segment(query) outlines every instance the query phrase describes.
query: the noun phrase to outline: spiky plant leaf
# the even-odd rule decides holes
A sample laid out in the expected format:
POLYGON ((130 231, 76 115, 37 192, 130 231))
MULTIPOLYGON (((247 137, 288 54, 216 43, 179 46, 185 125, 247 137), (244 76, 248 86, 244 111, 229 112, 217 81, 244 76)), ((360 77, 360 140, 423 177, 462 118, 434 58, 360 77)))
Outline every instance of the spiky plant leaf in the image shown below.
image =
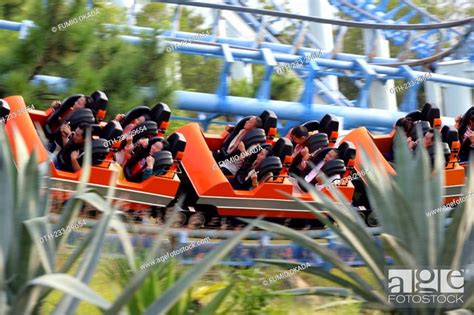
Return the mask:
MULTIPOLYGON (((85 283, 89 283, 97 267, 102 251, 102 247, 105 241, 106 233, 109 227, 110 220, 113 216, 113 210, 108 211, 99 222, 97 230, 91 242, 90 247, 79 266, 76 276, 79 280, 85 283)), ((80 301, 77 299, 69 295, 65 295, 57 305, 53 313, 54 314, 74 313, 80 301)))
POLYGON ((255 225, 251 224, 242 230, 239 234, 232 238, 227 240, 220 246, 205 256, 205 258, 189 270, 169 289, 156 301, 146 310, 145 314, 148 315, 164 313, 171 309, 178 300, 181 294, 187 291, 192 285, 196 281, 216 263, 221 259, 226 256, 228 252, 244 238, 252 229, 255 225))
MULTIPOLYGON (((299 232, 275 223, 262 221, 258 222, 254 222, 256 226, 281 235, 297 243, 320 256, 340 270, 347 276, 362 290, 366 291, 371 298, 373 302, 385 304, 387 302, 382 295, 373 288, 350 267, 335 254, 328 249, 307 236, 299 232)), ((246 222, 253 222, 252 220, 241 219, 246 222)))
POLYGON ((41 242, 40 240, 43 240, 43 236, 50 235, 52 234, 47 217, 40 217, 36 218, 23 221, 26 227, 32 240, 36 240, 34 244, 37 250, 41 262, 43 267, 47 273, 53 273, 55 269, 55 252, 53 242, 48 242, 47 239, 41 242))
POLYGON ((66 274, 49 274, 34 279, 28 284, 35 286, 43 286, 55 289, 60 290, 74 297, 88 302, 92 304, 97 306, 102 309, 106 309, 110 307, 110 303, 101 297, 95 292, 91 289, 85 284, 76 278, 66 274))
POLYGON ((210 315, 217 314, 217 312, 219 308, 222 304, 225 299, 231 291, 233 287, 233 285, 231 284, 225 288, 220 291, 204 308, 200 310, 199 315, 210 315))
MULTIPOLYGON (((435 133, 435 147, 434 170, 432 170, 426 150, 421 144, 414 155, 407 148, 404 135, 398 135, 395 140, 396 166, 397 175, 391 176, 379 162, 371 159, 363 150, 357 153, 361 155, 363 169, 372 169, 364 178, 368 188, 368 197, 379 222, 385 250, 395 259, 399 268, 447 268, 446 263, 453 268, 460 268, 461 257, 466 253, 465 243, 472 232, 474 214, 466 209, 472 209, 472 199, 454 210, 453 217, 446 231, 445 214, 428 216, 427 212, 441 206, 444 192, 444 163, 439 134, 435 133)), ((354 250, 366 263, 374 277, 379 283, 386 284, 387 280, 381 271, 389 267, 383 256, 382 252, 355 213, 351 211, 344 196, 337 191, 331 191, 333 200, 306 184, 302 183, 317 201, 310 205, 303 201, 298 201, 330 228, 340 239, 354 250), (333 224, 323 217, 322 210, 326 210, 338 225, 333 224), (371 255, 376 250, 380 250, 379 255, 371 255)), ((386 286, 382 285, 377 290, 373 289, 366 290, 368 283, 351 275, 351 268, 316 245, 299 233, 273 223, 263 222, 255 225, 262 228, 284 236, 314 252, 349 276, 348 284, 328 273, 318 269, 319 275, 355 292, 358 289, 367 291, 358 295, 370 304, 383 309, 393 308, 384 297, 386 286)), ((412 313, 427 314, 428 309, 422 307, 415 309, 397 309, 402 313, 412 313)), ((464 297, 469 300, 473 300, 472 281, 466 283, 464 297)), ((284 266, 283 262, 261 260, 266 262, 284 266)), ((438 304, 434 313, 438 314, 444 309, 438 304)), ((472 191, 471 178, 466 188, 468 192, 472 191)), ((471 172, 474 163, 471 162, 471 172)), ((302 291, 308 293, 310 289, 302 291)), ((322 177, 327 185, 326 178, 322 177)))
MULTIPOLYGON (((127 284, 120 295, 115 301, 111 307, 107 310, 106 314, 115 314, 122 308, 131 300, 138 290, 142 285, 145 280, 152 272, 158 268, 160 272, 166 266, 163 264, 155 264, 147 268, 140 269, 127 284)), ((163 239, 167 237, 173 224, 177 214, 177 211, 174 211, 165 225, 156 238, 154 242, 155 245, 145 260, 150 261, 159 255, 160 249, 163 239)), ((154 285, 152 289, 147 291, 150 292, 154 289, 154 285)), ((134 265, 129 265, 130 268, 136 264, 132 264, 134 265)))

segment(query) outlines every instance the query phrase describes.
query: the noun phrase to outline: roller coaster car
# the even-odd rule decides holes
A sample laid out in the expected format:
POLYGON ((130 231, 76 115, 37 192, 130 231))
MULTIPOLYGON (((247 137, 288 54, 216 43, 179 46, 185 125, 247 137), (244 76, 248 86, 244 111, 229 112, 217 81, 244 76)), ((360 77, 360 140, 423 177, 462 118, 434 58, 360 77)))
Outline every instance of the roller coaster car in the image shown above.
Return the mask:
MULTIPOLYGON (((186 141, 182 135, 174 133, 169 138, 170 146, 169 151, 163 153, 156 158, 157 163, 162 163, 168 170, 161 176, 153 176, 140 183, 131 182, 125 179, 116 179, 116 187, 115 200, 125 203, 122 207, 127 207, 130 203, 143 205, 140 209, 147 209, 151 205, 161 207, 167 207, 175 198, 180 182, 177 175, 179 163, 186 146, 186 141)), ((108 168, 112 162, 112 152, 107 145, 108 140, 114 140, 121 135, 122 127, 116 122, 110 122, 99 130, 98 136, 92 140, 92 159, 93 165, 87 187, 93 188, 105 195, 114 175, 115 170, 108 168)), ((21 134, 30 153, 36 149, 39 164, 48 160, 48 154, 34 127, 35 122, 44 125, 51 121, 51 113, 38 110, 31 110, 28 115, 20 115, 6 124, 6 131, 14 150, 15 145, 13 128, 16 124, 16 131, 21 134)), ((53 163, 50 163, 52 182, 52 191, 64 193, 66 199, 70 192, 74 192, 79 181, 81 172, 71 173, 56 169, 53 163)), ((165 131, 169 117, 166 104, 160 104, 162 111, 156 111, 153 117, 155 121, 146 121, 151 127, 146 131, 155 136, 159 135, 156 121, 160 121, 160 125, 165 131)), ((13 96, 3 99, 9 104, 12 111, 24 109, 25 105, 23 98, 19 96, 13 96)), ((85 108, 84 110, 73 112, 74 124, 82 122, 82 118, 90 120, 90 109, 85 108)))
MULTIPOLYGON (((353 143, 357 152, 354 167, 357 171, 362 171, 362 160, 360 152, 364 149, 371 161, 379 163, 386 169, 389 174, 396 174, 395 170, 389 162, 385 159, 385 155, 390 157, 395 134, 394 130, 389 135, 372 135, 364 126, 350 131, 340 142, 345 142, 349 141, 353 143)), ((465 171, 463 167, 459 165, 457 157, 460 146, 458 132, 445 125, 440 131, 443 144, 443 152, 446 161, 445 168, 445 191, 444 202, 445 204, 457 199, 462 196, 462 192, 465 182, 465 171)), ((440 128, 441 124, 439 110, 427 103, 421 111, 417 111, 406 115, 415 121, 415 125, 421 125, 422 129, 436 128, 440 128)), ((370 209, 363 182, 363 178, 353 181, 357 191, 353 202, 354 206, 359 206, 365 208, 370 209)), ((432 157, 434 147, 427 151, 432 157)), ((416 137, 416 133, 412 133, 412 137, 416 137)))
MULTIPOLYGON (((191 220, 193 216, 198 215, 207 222, 212 221, 216 217, 256 217, 262 215, 271 220, 281 220, 293 223, 317 223, 313 214, 296 202, 279 192, 282 191, 301 199, 314 203, 310 194, 298 191, 288 178, 288 170, 292 162, 292 154, 293 146, 290 140, 286 138, 281 138, 273 142, 273 155, 262 161, 258 170, 258 178, 261 179, 270 174, 269 179, 251 191, 234 190, 229 181, 231 177, 226 177, 222 171, 216 165, 212 151, 221 148, 224 142, 225 134, 220 136, 204 134, 197 123, 191 123, 178 129, 189 141, 182 161, 183 171, 181 177, 183 187, 180 188, 180 193, 186 193, 183 209, 188 211, 191 220)), ((272 131, 273 127, 268 129, 265 138, 265 131, 256 128, 250 132, 247 140, 254 143, 263 143, 268 136, 268 131, 272 131)), ((349 202, 352 198, 354 188, 350 182, 338 188, 349 202)), ((326 126, 324 130, 330 132, 332 138, 335 134, 333 117, 329 117, 325 121, 326 126)), ((243 126, 243 121, 238 121, 233 133, 243 126)), ((323 192, 332 197, 330 192, 324 187, 323 192)), ((245 143, 247 148, 250 143, 245 143)), ((347 172, 345 167, 342 172, 347 172)), ((328 139, 326 134, 326 145, 328 139)))

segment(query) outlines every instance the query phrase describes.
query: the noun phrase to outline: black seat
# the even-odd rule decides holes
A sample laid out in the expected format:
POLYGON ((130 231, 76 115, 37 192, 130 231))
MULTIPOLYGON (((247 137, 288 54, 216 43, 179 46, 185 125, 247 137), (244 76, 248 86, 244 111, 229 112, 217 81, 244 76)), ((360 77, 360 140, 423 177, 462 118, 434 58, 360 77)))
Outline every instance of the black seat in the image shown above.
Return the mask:
POLYGON ((175 132, 168 137, 169 149, 172 155, 173 159, 180 159, 180 153, 183 154, 185 150, 186 146, 186 140, 183 134, 175 132))
POLYGON ((92 143, 92 165, 97 165, 102 163, 107 156, 109 152, 110 149, 107 145, 107 141, 106 139, 98 138, 100 139, 93 140, 92 143))
POLYGON ((8 103, 4 100, 0 99, 0 119, 2 119, 2 118, 6 120, 8 115, 10 114, 10 107, 8 103))
POLYGON ((427 121, 427 119, 426 118, 429 112, 433 107, 430 103, 424 103, 426 104, 422 107, 420 116, 420 120, 423 120, 427 121))
POLYGON ((418 121, 421 119, 421 112, 420 110, 416 110, 416 111, 411 112, 404 117, 408 118, 412 118, 411 119, 413 122, 418 121))
POLYGON ((71 130, 73 131, 82 123, 86 123, 90 125, 94 124, 95 122, 95 118, 93 113, 91 109, 87 108, 81 108, 83 109, 78 109, 69 114, 63 121, 71 123, 70 124, 71 130))
POLYGON ((161 168, 167 171, 173 164, 173 159, 172 155, 170 151, 162 151, 164 150, 157 152, 153 155, 154 161, 154 169, 161 168))
POLYGON ((60 117, 64 115, 75 103, 80 97, 85 96, 82 94, 77 94, 70 96, 63 100, 60 107, 54 111, 51 115, 47 120, 44 127, 46 136, 51 137, 56 130, 52 129, 53 124, 59 121, 60 117))
MULTIPOLYGON (((242 130, 245 124, 252 116, 247 116, 238 121, 235 126, 231 127, 230 134, 227 136, 222 145, 221 150, 223 152, 228 149, 229 145, 237 134, 242 130)), ((268 132, 272 130, 271 128, 275 128, 275 135, 276 133, 276 124, 277 118, 275 114, 270 110, 264 110, 260 116, 262 120, 262 125, 264 125, 266 120, 268 120, 267 125, 269 129, 268 132), (274 125, 274 127, 270 127, 274 125)), ((269 135, 264 130, 265 136, 269 135)), ((246 147, 247 149, 247 144, 246 147)))
POLYGON ((148 154, 151 148, 151 146, 157 142, 162 142, 164 145, 162 150, 170 151, 169 143, 166 143, 165 145, 165 140, 163 137, 159 136, 155 136, 155 137, 150 138, 148 142, 148 146, 146 150, 147 155, 148 154))
POLYGON ((277 132, 277 121, 278 119, 276 115, 273 111, 269 110, 264 110, 260 116, 260 117, 262 121, 262 127, 265 132, 267 139, 272 139, 276 136, 277 132))
POLYGON ((256 179, 260 180, 270 173, 272 173, 272 176, 278 176, 280 172, 282 169, 282 164, 279 157, 273 156, 268 156, 270 157, 266 157, 263 161, 262 160, 256 170, 257 171, 259 172, 256 179))
POLYGON ((122 134, 123 133, 123 129, 119 122, 115 121, 110 121, 102 130, 99 136, 104 139, 109 140, 117 140, 122 134))
POLYGON ((92 100, 93 98, 93 103, 91 107, 92 111, 93 111, 95 116, 99 116, 99 117, 102 121, 105 117, 105 109, 106 111, 108 104, 108 100, 109 102, 107 95, 102 91, 96 90, 98 91, 94 91, 91 95, 92 100))
POLYGON ((329 143, 328 139, 328 135, 325 133, 316 133, 318 134, 311 135, 304 144, 307 146, 310 153, 313 153, 322 148, 328 147, 329 143))
MULTIPOLYGON (((98 139, 92 140, 91 144, 92 152, 92 165, 98 165, 102 163, 105 159, 109 153, 109 148, 107 145, 107 140, 105 139, 100 138, 98 139)), ((79 157, 78 162, 81 166, 82 165, 84 157, 84 153, 79 157)))
POLYGON ((416 122, 415 122, 411 131, 410 136, 414 142, 415 141, 417 140, 417 132, 418 126, 421 127, 422 132, 423 136, 431 127, 430 123, 428 121, 420 120, 416 122))
MULTIPOLYGON (((273 152, 275 156, 279 157, 283 165, 290 163, 291 163, 291 158, 293 150, 293 145, 290 139, 286 138, 279 138, 279 139, 275 144, 273 148, 273 152)), ((288 166, 290 165, 285 165, 288 166)))
POLYGON ((328 147, 320 149, 311 159, 310 159, 313 164, 316 164, 322 161, 328 152, 334 148, 328 147))
MULTIPOLYGON (((443 153, 445 160, 445 166, 447 166, 449 162, 451 154, 451 151, 449 146, 448 143, 444 142, 442 142, 442 147, 443 153)), ((432 167, 434 165, 435 151, 435 146, 433 144, 428 150, 428 152, 431 162, 432 167)))
POLYGON ((334 143, 337 141, 339 125, 339 122, 335 116, 330 114, 327 114, 321 119, 320 124, 319 131, 328 135, 329 142, 334 143))
POLYGON ((266 135, 264 130, 260 128, 254 128, 256 129, 249 130, 245 135, 242 140, 244 144, 246 149, 247 149, 251 146, 257 144, 261 144, 265 142, 266 140, 266 135))
POLYGON ((232 128, 229 135, 225 139, 221 148, 223 152, 228 149, 229 144, 230 144, 235 136, 237 136, 237 135, 244 126, 247 120, 251 118, 253 116, 247 116, 238 121, 237 124, 233 127, 232 128))
POLYGON ((451 153, 451 152, 450 148, 448 144, 443 142, 442 145, 443 150, 443 154, 445 158, 445 165, 447 165, 450 159, 451 153))
MULTIPOLYGON (((154 160, 154 169, 161 168, 165 171, 166 171, 172 167, 173 163, 173 159, 170 151, 163 151, 156 152, 153 156, 154 160)), ((126 165, 123 170, 124 170, 124 173, 125 177, 128 181, 135 182, 141 182, 142 177, 144 173, 139 173, 134 176, 131 175, 131 169, 130 165, 126 165)))
POLYGON ((344 165, 347 167, 349 164, 349 162, 355 160, 356 154, 356 149, 353 143, 351 142, 344 142, 339 145, 338 149, 339 153, 339 157, 344 161, 344 165))
POLYGON ((341 176, 346 172, 346 168, 344 164, 344 161, 340 159, 335 159, 333 160, 327 161, 321 169, 322 172, 328 177, 330 177, 338 174, 341 176))
POLYGON ((301 125, 306 128, 308 132, 310 132, 314 131, 319 130, 320 126, 320 122, 317 120, 310 120, 312 121, 308 121, 301 125))
POLYGON ((443 142, 447 143, 452 149, 452 146, 453 142, 459 141, 459 138, 458 131, 449 127, 450 126, 443 126, 444 127, 441 130, 442 143, 443 142))
POLYGON ((93 123, 92 125, 91 123, 92 136, 96 136, 99 137, 100 133, 101 135, 102 130, 101 126, 99 124, 95 123, 93 123))
POLYGON ((133 142, 137 141, 141 138, 148 138, 153 137, 157 135, 158 129, 156 122, 149 120, 138 125, 131 130, 130 133, 133 137, 133 142))
POLYGON ((150 112, 150 118, 157 123, 159 133, 165 133, 166 130, 168 126, 171 115, 171 112, 169 107, 167 104, 160 102, 153 107, 150 112))
POLYGON ((129 124, 134 120, 141 116, 145 116, 146 120, 149 120, 150 116, 150 108, 146 106, 137 106, 126 113, 124 118, 120 122, 123 128, 129 124))
POLYGON ((426 103, 422 110, 420 120, 427 121, 430 123, 431 127, 438 127, 440 123, 440 119, 441 117, 439 108, 435 107, 428 103, 426 103))

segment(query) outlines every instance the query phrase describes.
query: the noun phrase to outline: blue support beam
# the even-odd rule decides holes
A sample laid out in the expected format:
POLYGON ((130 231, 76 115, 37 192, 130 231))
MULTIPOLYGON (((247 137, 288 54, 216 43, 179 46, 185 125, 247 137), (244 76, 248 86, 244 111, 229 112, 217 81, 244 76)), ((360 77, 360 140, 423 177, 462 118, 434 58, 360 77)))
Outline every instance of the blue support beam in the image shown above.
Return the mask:
POLYGON ((263 77, 261 80, 260 85, 256 97, 260 101, 262 101, 270 99, 271 93, 271 78, 275 67, 277 63, 275 59, 271 50, 267 48, 263 48, 261 51, 262 58, 265 63, 265 69, 263 77))
POLYGON ((400 112, 391 112, 379 109, 367 109, 339 106, 312 104, 308 107, 300 103, 271 100, 265 101, 260 101, 256 99, 230 96, 226 98, 225 111, 220 106, 220 101, 216 95, 195 92, 178 91, 174 94, 177 107, 184 110, 199 111, 235 115, 259 115, 264 109, 270 109, 275 112, 279 119, 294 121, 305 121, 313 119, 321 119, 325 114, 330 113, 335 115, 344 119, 344 128, 349 129, 361 126, 369 128, 381 128, 387 131, 392 128, 396 120, 406 115, 406 113, 400 112))
MULTIPOLYGON (((318 72, 320 71, 320 67, 318 65, 316 60, 310 60, 310 61, 307 67, 308 71, 307 76, 305 79, 305 87, 303 91, 300 99, 300 103, 309 108, 312 103, 313 103, 313 99, 315 91, 315 88, 314 79, 318 77, 318 72)), ((307 57, 310 54, 306 54, 307 57)))
POLYGON ((404 75, 406 78, 407 85, 411 85, 407 90, 404 95, 404 97, 400 107, 401 110, 410 112, 416 110, 418 102, 417 101, 417 92, 423 82, 417 82, 417 78, 421 77, 427 73, 419 74, 415 73, 410 67, 406 66, 400 66, 400 74, 404 75))
POLYGON ((225 44, 221 45, 221 50, 224 57, 224 63, 220 73, 219 79, 219 83, 218 87, 216 91, 216 95, 221 99, 225 99, 226 96, 227 98, 228 92, 228 80, 230 73, 230 69, 234 61, 231 50, 230 51, 229 45, 225 44))
POLYGON ((358 107, 364 108, 368 108, 370 93, 370 89, 373 79, 377 77, 377 73, 369 66, 365 60, 359 59, 354 61, 356 67, 360 69, 365 75, 364 81, 365 80, 363 87, 360 89, 359 93, 359 97, 356 103, 358 107))

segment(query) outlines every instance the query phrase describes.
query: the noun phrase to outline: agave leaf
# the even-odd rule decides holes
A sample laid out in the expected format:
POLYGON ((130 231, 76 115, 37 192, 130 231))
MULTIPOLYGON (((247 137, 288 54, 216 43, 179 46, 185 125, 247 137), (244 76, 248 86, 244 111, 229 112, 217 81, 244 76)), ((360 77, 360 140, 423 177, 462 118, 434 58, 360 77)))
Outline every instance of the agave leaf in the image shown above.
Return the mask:
MULTIPOLYGON (((137 291, 142 285, 145 280, 157 268, 157 263, 147 268, 142 269, 129 281, 127 285, 119 296, 105 314, 115 314, 121 309, 133 298, 137 291)), ((175 218, 176 212, 173 212, 170 218, 166 223, 159 234, 154 241, 154 245, 152 249, 146 257, 146 261, 150 261, 156 257, 157 257, 160 248, 159 245, 164 238, 168 235, 175 218)), ((158 273, 160 274, 162 270, 166 267, 166 264, 158 264, 158 273)), ((154 290, 155 281, 153 281, 151 284, 154 290)), ((129 266, 133 268, 134 264, 129 266)), ((134 272, 136 269, 132 269, 134 272)))
POLYGON ((39 194, 40 188, 39 184, 40 180, 37 163, 36 154, 33 150, 31 155, 27 161, 19 171, 19 184, 18 191, 20 191, 22 196, 18 198, 18 206, 23 210, 20 212, 22 220, 26 220, 32 218, 37 217, 41 211, 39 210, 38 205, 40 198, 39 194))
MULTIPOLYGON (((2 149, 0 151, 0 190, 2 193, 2 218, 0 221, 0 248, 3 252, 2 259, 6 259, 11 256, 9 254, 12 246, 12 240, 15 228, 14 219, 15 197, 16 177, 17 179, 16 168, 13 161, 9 142, 4 130, 4 126, 0 124, 0 145, 2 149)), ((3 261, 4 265, 6 267, 5 261, 3 261)))
MULTIPOLYGON (((405 199, 410 201, 410 205, 412 209, 408 211, 404 208, 399 209, 399 217, 409 218, 412 222, 409 227, 417 236, 410 239, 413 245, 412 252, 415 246, 419 248, 416 251, 420 264, 426 266, 435 266, 439 233, 438 229, 439 225, 436 221, 437 218, 428 219, 426 215, 426 211, 440 206, 441 196, 433 194, 432 187, 439 186, 443 183, 437 181, 443 175, 439 175, 433 178, 430 164, 427 152, 423 145, 418 145, 415 154, 415 158, 411 158, 406 145, 404 136, 400 132, 396 138, 395 157, 398 172, 395 180, 405 199), (414 238, 418 241, 413 242, 414 238), (432 184, 426 184, 432 182, 432 184)), ((441 146, 439 137, 435 137, 435 147, 440 155, 441 146)), ((402 226, 401 233, 405 232, 409 226, 402 226)), ((421 130, 417 129, 418 137, 422 140, 421 130)), ((444 172, 441 167, 439 172, 444 172)))
POLYGON ((40 190, 40 198, 38 204, 38 216, 47 216, 49 212, 51 205, 51 198, 50 194, 49 189, 52 185, 52 180, 50 174, 50 166, 49 162, 45 162, 39 166, 40 172, 39 176, 40 184, 39 182, 40 190))
MULTIPOLYGON (((459 268, 464 244, 468 239, 472 232, 474 221, 474 201, 474 162, 471 162, 469 166, 469 173, 467 185, 464 195, 467 201, 457 206, 453 212, 452 220, 447 229, 444 243, 441 251, 440 264, 443 266, 451 266, 451 268, 459 268)), ((470 157, 474 158, 474 154, 470 157)))
POLYGON ((42 243, 39 241, 42 237, 51 233, 49 226, 48 217, 38 217, 23 222, 27 229, 30 235, 31 240, 35 245, 39 255, 39 257, 43 267, 47 273, 53 273, 55 269, 55 253, 53 243, 46 240, 42 243))
POLYGON ((397 238, 393 236, 388 234, 382 233, 380 236, 384 242, 386 252, 390 256, 397 262, 396 265, 401 266, 408 268, 415 269, 419 269, 420 266, 418 264, 415 257, 408 250, 397 238))
POLYGON ((61 273, 65 273, 69 272, 69 271, 77 260, 83 253, 84 251, 89 245, 96 234, 98 229, 99 225, 95 225, 90 231, 82 242, 76 246, 74 250, 68 257, 65 263, 61 266, 60 271, 61 273))
MULTIPOLYGON (((314 275, 319 276, 343 287, 352 289, 354 293, 368 300, 372 300, 374 298, 355 283, 347 280, 331 273, 323 269, 323 268, 311 266, 301 271, 306 272, 314 275)), ((283 267, 286 269, 289 269, 300 265, 299 263, 289 262, 285 260, 267 259, 256 259, 253 261, 264 263, 271 264, 283 267)))
MULTIPOLYGON (((371 172, 371 176, 366 176, 365 178, 369 188, 368 193, 369 200, 379 220, 379 222, 385 232, 398 238, 405 244, 412 254, 420 252, 424 250, 423 245, 419 242, 415 242, 412 240, 419 240, 419 230, 414 226, 418 224, 414 220, 413 213, 415 210, 405 197, 399 187, 389 176, 385 171, 377 167, 377 171, 371 172)), ((369 161, 366 155, 362 150, 362 157, 363 161, 369 161)), ((422 262, 426 259, 421 257, 422 262)))
POLYGON ((124 250, 125 255, 128 261, 128 263, 132 271, 136 271, 135 257, 134 250, 132 243, 124 223, 118 215, 114 215, 110 223, 111 228, 116 231, 121 244, 124 250))
POLYGON ((74 297, 90 303, 97 306, 102 309, 106 309, 110 307, 110 303, 104 299, 91 289, 87 285, 75 278, 69 275, 65 274, 49 274, 34 279, 29 282, 29 285, 38 286, 42 286, 59 290, 64 292, 69 295, 74 296, 74 297))
POLYGON ((346 297, 351 297, 357 299, 361 299, 357 296, 354 296, 352 291, 348 289, 344 288, 334 287, 311 287, 307 288, 302 288, 283 290, 275 292, 275 294, 282 295, 300 296, 303 295, 321 295, 325 296, 346 297))
POLYGON ((82 164, 81 174, 79 183, 77 186, 77 194, 80 195, 85 192, 86 187, 90 177, 92 161, 92 155, 91 134, 91 130, 89 127, 86 131, 86 134, 84 146, 84 156, 82 164))
MULTIPOLYGON (((345 199, 339 191, 335 188, 332 192, 336 199, 336 203, 343 205, 338 207, 323 193, 318 191, 302 179, 298 179, 303 186, 313 195, 313 199, 323 201, 323 203, 315 203, 321 209, 325 207, 329 209, 332 216, 336 218, 339 227, 331 226, 333 231, 340 236, 343 242, 352 247, 367 264, 382 288, 384 285, 384 271, 385 260, 380 250, 375 244, 373 237, 366 229, 365 224, 360 218, 358 214, 350 207, 346 205, 345 199)), ((318 217, 320 216, 313 207, 309 207, 307 202, 306 207, 318 217)), ((330 185, 324 175, 323 176, 326 185, 330 185)), ((292 199, 297 200, 293 196, 292 199)))
POLYGON ((314 309, 314 311, 319 311, 336 307, 344 305, 356 304, 360 304, 362 302, 358 300, 342 300, 344 301, 340 301, 328 303, 314 309))
POLYGON ((466 282, 465 281, 464 292, 464 302, 463 307, 467 308, 472 310, 472 309, 474 302, 474 282, 471 277, 471 280, 466 282))
MULTIPOLYGON (((353 281, 359 285, 360 285, 361 289, 365 290, 372 296, 372 300, 382 303, 385 303, 385 298, 378 292, 374 289, 349 266, 344 262, 335 254, 326 248, 317 243, 312 239, 307 236, 286 227, 274 223, 263 221, 258 221, 254 224, 260 228, 282 235, 319 255, 324 259, 339 269, 353 281)), ((252 222, 251 220, 241 219, 246 222, 252 222)))
POLYGON ((111 211, 110 209, 109 203, 105 200, 103 198, 99 193, 93 190, 86 189, 83 193, 78 195, 77 198, 89 204, 95 208, 102 212, 111 211))
MULTIPOLYGON (((114 214, 113 211, 106 211, 106 213, 100 221, 99 221, 97 230, 92 240, 90 247, 80 265, 77 272, 77 278, 84 283, 89 283, 98 265, 102 250, 102 248, 109 225, 110 221, 114 214)), ((74 313, 80 301, 70 295, 66 295, 60 300, 53 313, 56 314, 70 314, 74 313)))
MULTIPOLYGON (((442 144, 439 133, 437 131, 435 134, 435 151, 434 170, 430 180, 432 195, 433 204, 436 206, 440 206, 443 205, 444 196, 445 174, 444 167, 445 161, 443 153, 442 144)), ((445 231, 445 219, 447 213, 434 219, 433 222, 435 238, 436 242, 435 243, 438 250, 442 250, 442 244, 444 243, 445 231)), ((429 217, 428 220, 432 220, 429 217)))
POLYGON ((118 176, 118 172, 117 171, 113 171, 111 176, 109 182, 106 199, 108 201, 110 209, 112 207, 112 203, 113 197, 115 194, 116 185, 118 176))
POLYGON ((189 289, 195 281, 201 277, 206 272, 218 261, 227 255, 227 253, 245 237, 251 230, 254 226, 254 224, 250 224, 242 230, 239 234, 232 238, 227 240, 220 246, 207 255, 205 257, 202 261, 195 265, 184 274, 180 279, 146 310, 145 315, 152 315, 160 313, 165 313, 173 307, 173 306, 178 300, 182 293, 189 289))
POLYGON ((165 238, 168 235, 171 228, 177 216, 179 210, 175 210, 178 208, 175 208, 175 209, 171 214, 165 225, 165 226, 155 239, 153 243, 153 246, 146 257, 146 261, 150 261, 154 259, 158 253, 165 238))
MULTIPOLYGON (((0 247, 0 284, 2 284, 2 286, 0 290, 0 314, 8 314, 10 308, 8 304, 7 289, 4 285, 6 282, 5 275, 6 277, 5 263, 5 259, 3 249, 4 248, 0 247)), ((0 128, 2 128, 1 125, 0 128)))
MULTIPOLYGON (((58 224, 54 227, 59 230, 63 229, 67 229, 67 226, 73 222, 78 216, 80 211, 84 204, 84 200, 78 199, 75 195, 67 201, 65 206, 62 210, 60 218, 58 224)), ((56 246, 56 250, 59 250, 64 244, 67 238, 60 236, 55 239, 56 246)))
POLYGON ((20 133, 15 125, 12 129, 13 129, 13 136, 15 144, 16 162, 17 167, 20 173, 28 162, 28 159, 30 156, 28 149, 24 140, 21 136, 21 133, 20 133))
POLYGON ((219 308, 227 296, 231 291, 233 287, 232 283, 230 285, 223 289, 217 294, 215 296, 205 307, 201 309, 201 311, 197 314, 202 315, 210 315, 217 314, 217 312, 219 308))

